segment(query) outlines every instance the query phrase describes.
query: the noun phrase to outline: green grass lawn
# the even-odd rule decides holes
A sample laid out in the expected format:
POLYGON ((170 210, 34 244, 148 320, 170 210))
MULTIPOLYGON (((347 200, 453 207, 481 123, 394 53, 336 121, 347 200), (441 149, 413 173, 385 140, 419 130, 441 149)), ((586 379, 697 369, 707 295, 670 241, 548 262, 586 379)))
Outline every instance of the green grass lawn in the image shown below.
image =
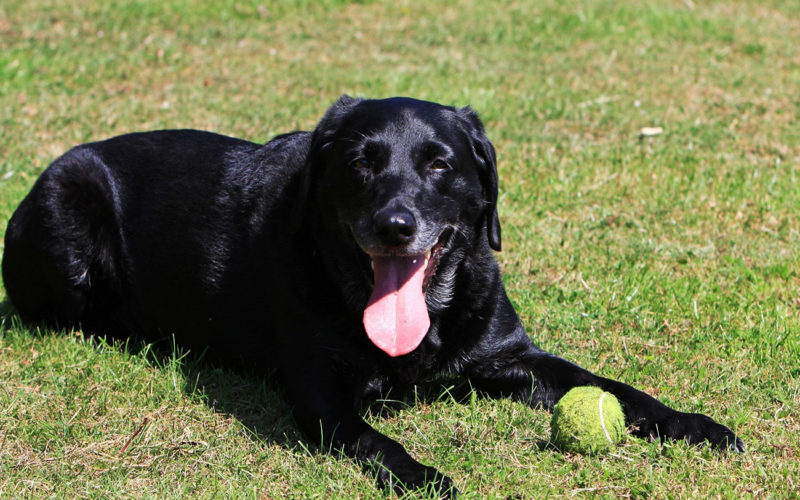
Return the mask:
MULTIPOLYGON (((504 252, 498 254, 512 298, 535 342, 598 373, 631 383, 681 410, 704 412, 735 429, 749 448, 745 455, 729 455, 679 443, 660 445, 630 438, 611 455, 590 458, 548 449, 549 414, 506 401, 475 400, 462 406, 447 396, 404 401, 396 412, 371 408, 368 421, 405 444, 414 456, 450 475, 467 498, 609 497, 702 498, 798 498, 800 487, 800 1, 717 2, 674 0, 437 2, 251 1, 4 0, 0 5, 0 231, 41 170, 72 145, 135 130, 195 127, 263 142, 283 131, 311 128, 340 93, 377 97, 405 95, 477 109, 499 153, 504 252), (643 127, 663 127, 660 135, 640 137, 643 127)), ((26 330, 4 303, 0 343, 0 497, 298 498, 383 498, 360 468, 302 440, 279 393, 259 374, 230 373, 191 361, 191 357, 154 355, 150 349, 107 344, 79 333, 26 330)))

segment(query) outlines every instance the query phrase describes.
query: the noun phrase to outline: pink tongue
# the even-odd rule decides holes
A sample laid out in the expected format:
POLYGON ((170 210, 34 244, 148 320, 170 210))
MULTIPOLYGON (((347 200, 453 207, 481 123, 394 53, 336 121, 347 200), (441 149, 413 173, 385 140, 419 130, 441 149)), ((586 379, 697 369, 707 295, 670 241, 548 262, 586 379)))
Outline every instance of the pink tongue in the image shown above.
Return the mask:
POLYGON ((363 315, 363 323, 368 336, 375 345, 393 357, 403 355, 415 349, 426 335, 430 325, 430 321, 422 288, 425 268, 424 263, 424 256, 404 257, 377 257, 372 257, 374 273, 374 286, 373 291, 363 315))

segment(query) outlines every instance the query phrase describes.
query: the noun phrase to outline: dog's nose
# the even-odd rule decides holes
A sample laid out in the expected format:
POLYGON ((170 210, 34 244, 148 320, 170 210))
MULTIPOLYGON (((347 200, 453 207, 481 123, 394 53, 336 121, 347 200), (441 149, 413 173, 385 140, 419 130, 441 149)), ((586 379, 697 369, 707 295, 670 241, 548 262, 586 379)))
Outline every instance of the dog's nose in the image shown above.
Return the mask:
POLYGON ((384 208, 375 214, 373 221, 374 232, 383 244, 391 246, 403 245, 409 243, 413 238, 417 229, 415 218, 407 209, 401 208, 384 208))

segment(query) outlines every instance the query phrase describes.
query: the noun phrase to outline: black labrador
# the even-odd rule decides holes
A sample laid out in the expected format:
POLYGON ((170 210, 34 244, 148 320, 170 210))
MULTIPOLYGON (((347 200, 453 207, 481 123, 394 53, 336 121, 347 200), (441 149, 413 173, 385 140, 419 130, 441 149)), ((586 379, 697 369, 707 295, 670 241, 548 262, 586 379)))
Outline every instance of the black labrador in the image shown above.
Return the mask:
POLYGON ((290 132, 261 145, 211 133, 187 130, 136 133, 76 147, 58 159, 41 175, 8 224, 2 270, 9 298, 24 319, 64 326, 79 325, 89 331, 121 334, 173 335, 180 344, 224 360, 244 361, 276 372, 303 432, 377 470, 378 482, 398 490, 433 486, 446 494, 455 493, 450 478, 412 458, 399 443, 371 428, 358 414, 362 400, 431 381, 440 376, 460 377, 488 396, 513 398, 535 407, 550 408, 570 387, 596 385, 616 395, 625 409, 626 422, 637 436, 679 439, 742 451, 745 447, 732 431, 704 415, 680 412, 623 383, 603 378, 534 346, 506 295, 492 250, 500 251, 501 234, 497 211, 498 184, 495 150, 475 112, 407 98, 364 100, 343 96, 329 109, 313 132, 290 132))

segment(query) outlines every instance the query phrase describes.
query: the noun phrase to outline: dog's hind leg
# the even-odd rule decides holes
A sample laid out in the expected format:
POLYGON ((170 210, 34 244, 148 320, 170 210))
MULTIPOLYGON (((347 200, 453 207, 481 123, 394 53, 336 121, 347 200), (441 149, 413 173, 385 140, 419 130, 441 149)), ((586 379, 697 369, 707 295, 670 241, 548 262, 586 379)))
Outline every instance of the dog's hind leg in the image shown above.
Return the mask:
POLYGON ((119 282, 120 234, 116 218, 114 184, 106 166, 90 148, 81 147, 72 150, 54 162, 42 175, 10 220, 6 231, 2 270, 4 283, 9 299, 23 319, 42 322, 61 327, 74 326, 82 322, 94 320, 93 311, 113 296, 119 282))

